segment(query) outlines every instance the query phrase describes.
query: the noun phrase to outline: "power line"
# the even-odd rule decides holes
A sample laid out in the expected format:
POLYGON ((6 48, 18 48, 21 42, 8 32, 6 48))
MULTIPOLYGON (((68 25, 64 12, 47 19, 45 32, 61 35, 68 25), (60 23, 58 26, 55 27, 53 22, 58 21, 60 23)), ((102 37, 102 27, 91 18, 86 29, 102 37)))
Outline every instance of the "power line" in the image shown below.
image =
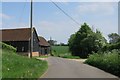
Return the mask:
POLYGON ((72 17, 68 14, 61 8, 54 2, 51 0, 52 3, 60 10, 68 17, 78 25, 80 26, 80 23, 78 22, 72 17))

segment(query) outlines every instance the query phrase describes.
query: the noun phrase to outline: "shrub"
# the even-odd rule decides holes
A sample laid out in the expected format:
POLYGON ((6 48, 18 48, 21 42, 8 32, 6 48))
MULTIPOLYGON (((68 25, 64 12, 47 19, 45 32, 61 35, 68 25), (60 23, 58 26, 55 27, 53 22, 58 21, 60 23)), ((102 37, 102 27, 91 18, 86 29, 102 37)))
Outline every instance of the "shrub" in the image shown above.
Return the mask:
POLYGON ((107 51, 103 53, 98 52, 100 53, 94 53, 91 55, 89 57, 85 62, 86 63, 99 68, 111 73, 115 75, 120 76, 120 63, 119 65, 120 61, 120 51, 118 50, 114 50, 110 51, 107 51))
POLYGON ((115 44, 108 44, 102 48, 102 51, 110 51, 116 49, 120 49, 120 42, 119 42, 115 44))
POLYGON ((12 51, 16 52, 16 48, 15 48, 12 46, 6 44, 2 42, 0 42, 1 47, 0 45, 1 48, 2 46, 2 49, 12 50, 12 51))

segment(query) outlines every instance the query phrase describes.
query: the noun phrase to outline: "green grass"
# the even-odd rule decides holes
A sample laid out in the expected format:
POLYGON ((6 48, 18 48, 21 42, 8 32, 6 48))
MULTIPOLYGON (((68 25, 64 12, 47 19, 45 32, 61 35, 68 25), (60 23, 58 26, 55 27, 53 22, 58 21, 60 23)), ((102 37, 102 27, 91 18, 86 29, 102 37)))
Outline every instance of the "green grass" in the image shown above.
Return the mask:
POLYGON ((60 56, 63 58, 74 59, 80 59, 80 57, 78 56, 74 56, 69 55, 65 56, 60 56))
MULTIPOLYGON (((1 55, 2 51, 0 48, 0 80, 2 77, 2 53, 1 55)), ((1 44, 0 46, 1 48, 1 44)))
POLYGON ((69 53, 69 47, 67 46, 52 46, 52 51, 56 54, 62 54, 69 53))
POLYGON ((52 55, 55 56, 64 58, 75 59, 79 59, 81 57, 76 56, 72 56, 70 52, 69 51, 69 46, 52 46, 52 55))
POLYGON ((38 60, 34 58, 31 58, 31 59, 27 57, 18 55, 13 51, 5 49, 2 49, 2 77, 5 78, 38 78, 45 72, 48 67, 48 65, 46 61, 38 60))
POLYGON ((89 58, 84 62, 90 65, 94 66, 106 71, 111 73, 115 75, 120 77, 120 63, 119 65, 120 61, 120 51, 114 50, 110 52, 99 53, 95 53, 89 56, 89 58))
POLYGON ((52 46, 52 52, 53 56, 59 56, 66 55, 70 55, 69 48, 68 46, 52 46))

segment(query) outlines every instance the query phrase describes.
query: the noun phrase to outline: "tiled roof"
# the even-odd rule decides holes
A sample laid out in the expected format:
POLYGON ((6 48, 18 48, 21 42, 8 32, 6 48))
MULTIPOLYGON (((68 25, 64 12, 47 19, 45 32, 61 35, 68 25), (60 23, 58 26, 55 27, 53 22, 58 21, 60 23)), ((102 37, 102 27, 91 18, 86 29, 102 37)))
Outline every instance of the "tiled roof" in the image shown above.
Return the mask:
POLYGON ((30 37, 30 33, 31 29, 29 28, 20 28, 18 29, 6 29, 0 30, 0 36, 2 39, 2 41, 28 41, 30 37))
POLYGON ((50 44, 45 40, 46 39, 40 36, 39 35, 39 40, 40 42, 38 43, 42 46, 50 46, 50 44))

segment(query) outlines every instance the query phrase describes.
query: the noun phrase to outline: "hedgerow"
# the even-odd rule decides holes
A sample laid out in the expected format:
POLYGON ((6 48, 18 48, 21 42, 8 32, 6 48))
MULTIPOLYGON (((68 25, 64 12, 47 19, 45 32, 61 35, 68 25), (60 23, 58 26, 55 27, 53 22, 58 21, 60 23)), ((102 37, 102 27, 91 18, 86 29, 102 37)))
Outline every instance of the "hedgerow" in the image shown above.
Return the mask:
POLYGON ((115 44, 108 44, 102 48, 102 51, 110 51, 114 49, 120 49, 120 42, 119 42, 115 44))
POLYGON ((114 50, 110 51, 107 51, 103 53, 101 52, 97 53, 93 53, 91 56, 90 54, 89 58, 84 62, 90 65, 94 66, 106 71, 111 73, 115 75, 120 77, 120 63, 119 65, 120 61, 120 50, 114 50))
POLYGON ((6 43, 0 42, 0 47, 3 49, 11 50, 15 52, 16 52, 16 48, 13 47, 13 46, 5 44, 6 43))

